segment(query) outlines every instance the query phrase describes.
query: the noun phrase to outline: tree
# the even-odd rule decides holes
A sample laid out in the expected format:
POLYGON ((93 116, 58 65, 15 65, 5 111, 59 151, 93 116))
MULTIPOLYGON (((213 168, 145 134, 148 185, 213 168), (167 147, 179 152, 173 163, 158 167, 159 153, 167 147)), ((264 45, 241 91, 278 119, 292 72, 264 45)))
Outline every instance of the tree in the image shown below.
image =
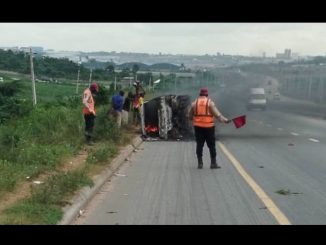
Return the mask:
POLYGON ((182 63, 180 67, 180 70, 183 71, 186 69, 185 65, 182 63))
POLYGON ((114 74, 115 70, 114 66, 112 65, 108 65, 106 68, 106 69, 109 73, 110 74, 114 74))
POLYGON ((120 73, 120 77, 124 77, 129 76, 130 72, 130 69, 126 67, 127 68, 123 68, 123 69, 120 73))
POLYGON ((139 66, 136 64, 134 64, 132 68, 132 72, 134 75, 134 77, 139 70, 139 66))

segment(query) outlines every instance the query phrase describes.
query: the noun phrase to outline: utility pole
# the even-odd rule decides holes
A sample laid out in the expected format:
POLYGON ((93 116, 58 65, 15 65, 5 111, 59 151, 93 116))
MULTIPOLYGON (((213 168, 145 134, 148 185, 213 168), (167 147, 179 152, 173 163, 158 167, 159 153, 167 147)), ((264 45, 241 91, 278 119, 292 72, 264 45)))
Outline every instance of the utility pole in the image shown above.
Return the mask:
POLYGON ((174 84, 174 89, 176 95, 176 77, 175 75, 174 84))
POLYGON ((308 94, 308 100, 311 100, 311 94, 312 82, 312 78, 310 77, 309 81, 308 94))
POLYGON ((115 75, 114 87, 114 91, 116 91, 116 77, 115 75))
POLYGON ((91 67, 90 72, 89 85, 91 85, 92 77, 92 69, 91 67))
POLYGON ((30 61, 31 73, 32 87, 33 101, 33 105, 35 106, 37 102, 36 97, 35 81, 34 73, 33 60, 33 56, 32 49, 30 46, 30 61))
POLYGON ((78 66, 78 72, 77 79, 76 90, 76 94, 78 94, 79 78, 80 76, 80 63, 78 66))
POLYGON ((149 91, 151 91, 151 77, 150 75, 149 82, 149 91))

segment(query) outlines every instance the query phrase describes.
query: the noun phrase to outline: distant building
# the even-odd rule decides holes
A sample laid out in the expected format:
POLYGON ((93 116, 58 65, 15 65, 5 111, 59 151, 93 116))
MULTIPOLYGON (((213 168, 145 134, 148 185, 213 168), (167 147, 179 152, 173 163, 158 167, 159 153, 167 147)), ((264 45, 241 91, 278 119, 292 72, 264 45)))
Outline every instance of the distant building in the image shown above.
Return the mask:
POLYGON ((32 52, 36 55, 42 55, 44 51, 43 47, 31 46, 33 47, 22 47, 21 46, 20 51, 27 53, 30 52, 30 48, 32 48, 32 52))
POLYGON ((283 59, 291 59, 291 49, 285 49, 284 53, 278 53, 276 54, 276 58, 283 59))
POLYGON ((133 77, 124 77, 119 81, 121 82, 117 83, 118 87, 120 84, 120 89, 122 89, 126 88, 131 87, 133 83, 135 78, 133 77))

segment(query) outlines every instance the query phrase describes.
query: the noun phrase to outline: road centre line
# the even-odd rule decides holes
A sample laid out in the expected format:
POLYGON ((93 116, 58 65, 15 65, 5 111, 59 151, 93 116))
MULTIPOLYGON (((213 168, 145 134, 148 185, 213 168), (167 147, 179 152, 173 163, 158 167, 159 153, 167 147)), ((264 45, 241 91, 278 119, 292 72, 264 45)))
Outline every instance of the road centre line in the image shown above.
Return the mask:
POLYGON ((220 147, 223 152, 231 162, 236 169, 243 178, 256 194, 260 200, 264 203, 266 207, 275 218, 279 224, 284 225, 291 225, 290 221, 288 219, 276 205, 272 200, 263 190, 254 180, 244 169, 240 163, 230 152, 223 143, 219 142, 217 142, 219 147, 220 147))
POLYGON ((294 132, 291 132, 291 135, 296 136, 300 135, 299 134, 294 132))

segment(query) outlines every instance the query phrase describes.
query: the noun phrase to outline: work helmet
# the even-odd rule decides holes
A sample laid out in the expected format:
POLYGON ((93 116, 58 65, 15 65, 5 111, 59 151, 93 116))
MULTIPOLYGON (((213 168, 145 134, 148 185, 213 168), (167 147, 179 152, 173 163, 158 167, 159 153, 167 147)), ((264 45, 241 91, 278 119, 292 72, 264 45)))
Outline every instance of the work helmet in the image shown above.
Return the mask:
POLYGON ((99 87, 97 83, 92 83, 90 86, 90 90, 93 91, 99 92, 99 87))
POLYGON ((206 88, 201 88, 200 91, 200 96, 208 96, 208 89, 206 88))

